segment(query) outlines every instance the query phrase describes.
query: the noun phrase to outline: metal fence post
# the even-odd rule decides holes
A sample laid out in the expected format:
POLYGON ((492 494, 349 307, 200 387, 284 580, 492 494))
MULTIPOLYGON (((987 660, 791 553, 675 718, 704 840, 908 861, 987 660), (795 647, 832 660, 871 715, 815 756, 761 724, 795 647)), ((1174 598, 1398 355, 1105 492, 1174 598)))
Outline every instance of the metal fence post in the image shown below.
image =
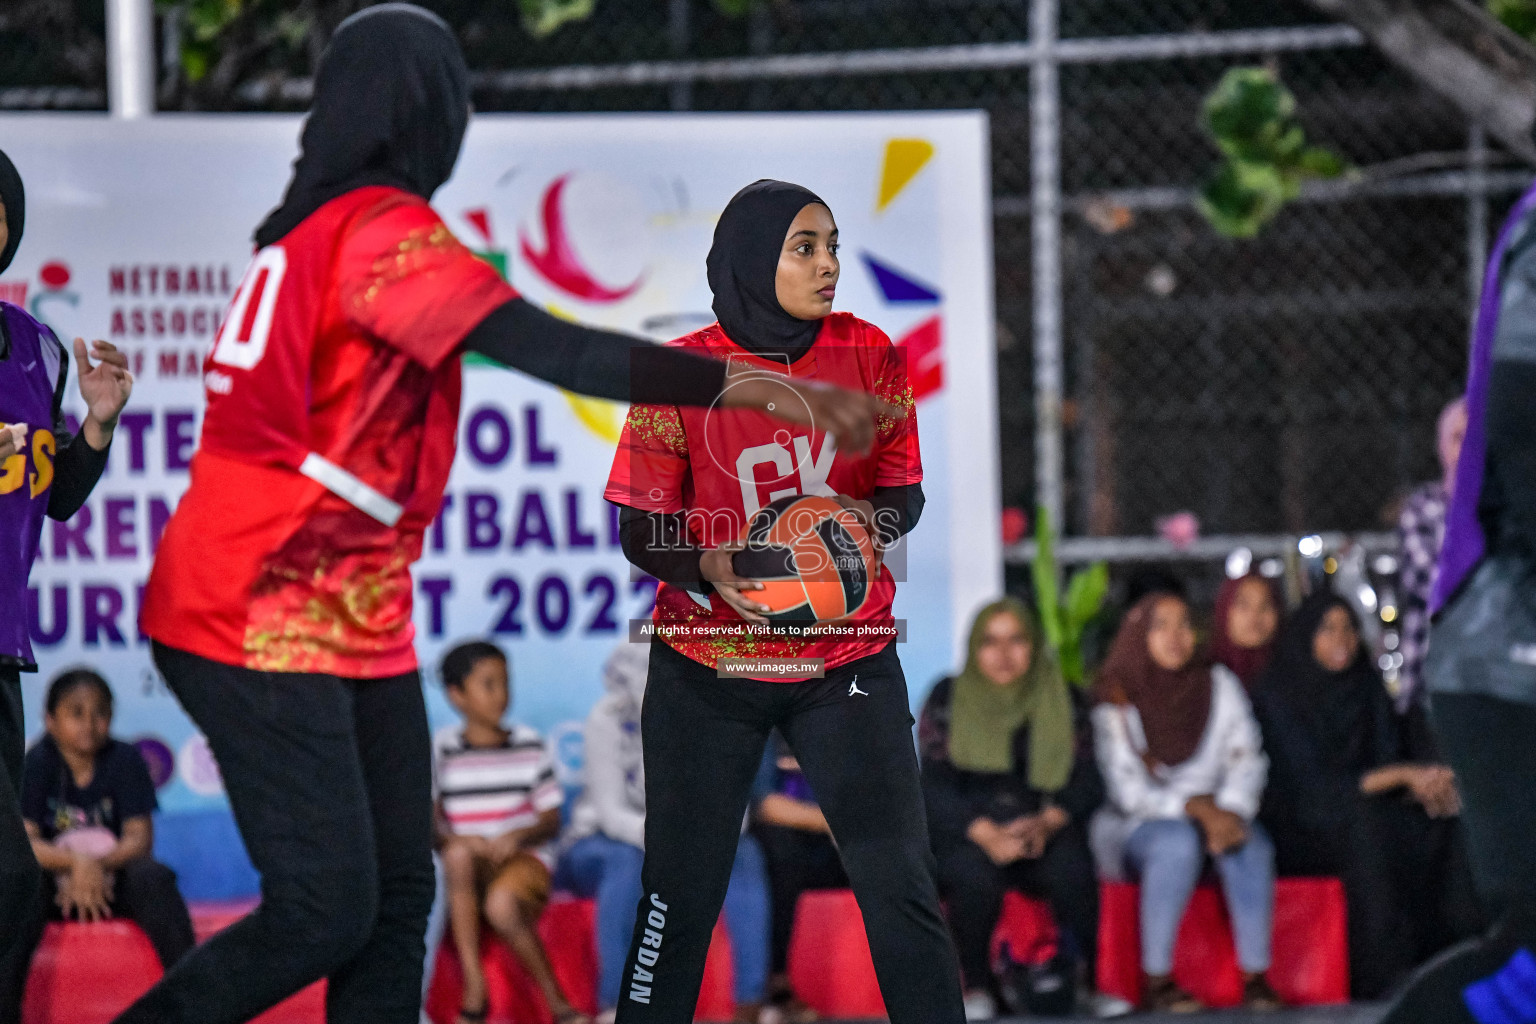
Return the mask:
POLYGON ((155 48, 152 0, 106 0, 106 14, 109 112, 113 118, 132 119, 152 116, 156 111, 155 88, 155 48))
POLYGON ((1481 123, 1473 122, 1468 129, 1468 167, 1469 175, 1467 187, 1469 299, 1470 316, 1475 317, 1480 296, 1489 243, 1489 213, 1487 169, 1488 153, 1486 133, 1481 123))
POLYGON ((1063 444, 1062 435, 1063 347, 1062 336, 1063 287, 1061 268, 1061 161, 1059 69, 1057 52, 1059 0, 1030 0, 1030 37, 1036 56, 1030 70, 1030 126, 1033 295, 1033 338, 1035 415, 1036 501, 1056 531, 1064 532, 1063 444))
MULTIPOLYGON (((690 0, 669 0, 669 42, 671 51, 676 58, 684 58, 688 53, 691 33, 690 0)), ((672 111, 686 111, 692 107, 693 85, 691 81, 675 81, 670 85, 669 96, 672 111)))

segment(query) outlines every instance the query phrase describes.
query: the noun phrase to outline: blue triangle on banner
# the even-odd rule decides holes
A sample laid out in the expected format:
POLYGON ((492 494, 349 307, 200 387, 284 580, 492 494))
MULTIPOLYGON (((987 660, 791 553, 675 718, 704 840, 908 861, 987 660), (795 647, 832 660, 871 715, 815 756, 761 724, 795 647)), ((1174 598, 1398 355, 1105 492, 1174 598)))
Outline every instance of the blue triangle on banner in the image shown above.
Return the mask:
POLYGON ((861 257, 878 285, 886 301, 893 303, 931 303, 939 301, 940 296, 938 292, 875 258, 865 251, 861 257))

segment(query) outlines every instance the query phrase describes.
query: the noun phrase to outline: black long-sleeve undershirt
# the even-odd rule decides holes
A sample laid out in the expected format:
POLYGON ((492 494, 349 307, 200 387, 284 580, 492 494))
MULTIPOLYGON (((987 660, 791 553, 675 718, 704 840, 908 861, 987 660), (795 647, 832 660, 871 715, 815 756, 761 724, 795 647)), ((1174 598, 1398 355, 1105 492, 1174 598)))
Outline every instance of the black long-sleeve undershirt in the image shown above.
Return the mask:
POLYGON ((707 407, 718 399, 725 381, 725 364, 699 355, 563 320, 520 298, 509 301, 488 314, 464 339, 463 347, 507 366, 579 394, 619 401, 707 407))
MULTIPOLYGON (((692 542, 685 528, 685 516, 679 513, 653 513, 620 504, 620 533, 622 549, 627 559, 638 568, 659 580, 702 594, 710 593, 712 586, 701 577, 699 561, 706 549, 692 542)), ((916 526, 926 502, 920 482, 912 485, 877 487, 868 499, 874 507, 883 543, 887 547, 916 526)))
MULTIPOLYGON (((82 436, 70 432, 63 411, 63 402, 69 374, 69 352, 55 339, 45 335, 44 344, 59 344, 59 364, 51 408, 52 430, 55 442, 53 480, 48 496, 47 515, 56 520, 67 520, 77 512, 87 499, 106 467, 111 444, 98 452, 82 436)), ((0 359, 10 358, 10 342, 0 317, 0 359)), ((0 411, 0 422, 6 417, 0 411)))

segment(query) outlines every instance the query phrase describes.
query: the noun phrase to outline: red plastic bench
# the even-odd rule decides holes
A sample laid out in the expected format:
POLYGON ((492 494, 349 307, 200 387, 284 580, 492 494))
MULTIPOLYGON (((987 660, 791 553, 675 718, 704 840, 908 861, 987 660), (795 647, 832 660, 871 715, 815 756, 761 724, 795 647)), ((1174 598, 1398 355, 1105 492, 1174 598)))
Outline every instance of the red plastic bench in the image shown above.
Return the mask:
MULTIPOLYGON (((49 923, 31 966, 23 1010, 23 1024, 107 1024, 162 977, 162 968, 147 938, 135 923, 117 920, 97 923, 49 923)), ((256 1018, 258 1024, 322 1024, 324 1017, 324 983, 320 981, 256 1018)), ((192 906, 193 927, 200 942, 237 920, 254 907, 254 902, 192 906)))
MULTIPOLYGON (((850 890, 809 891, 800 900, 790 954, 790 973, 798 994, 826 1017, 880 1017, 885 1014, 857 905, 850 890)), ((1342 884, 1332 878, 1293 878, 1277 882, 1271 982, 1288 1004, 1303 1005, 1342 1003, 1348 1000, 1347 938, 1342 884)), ((1224 904, 1213 887, 1199 887, 1181 926, 1175 953, 1175 977, 1210 1006, 1230 1006, 1240 1002, 1242 983, 1224 904)), ((1141 994, 1138 889, 1132 885, 1105 883, 1101 888, 1098 982, 1100 989, 1137 1003, 1141 994)), ((1054 952, 1055 926, 1047 905, 1012 892, 1006 895, 1002 917, 993 938, 994 954, 1004 941, 1017 959, 1038 959, 1054 952)))
MULTIPOLYGON (((539 929, 558 981, 575 1006, 587 1013, 595 1013, 598 969, 594 936, 594 906, 592 901, 555 897, 541 919, 539 929)), ((488 985, 488 1024, 532 1024, 553 1019, 532 978, 503 943, 487 930, 481 937, 480 960, 488 985)), ((708 956, 696 1016, 699 1021, 729 1021, 734 1011, 730 941, 723 923, 717 923, 708 956)), ((450 936, 445 935, 437 959, 427 1002, 428 1017, 437 1024, 451 1024, 459 1010, 463 973, 450 936)))
MULTIPOLYGON (((49 926, 32 966, 23 1017, 24 1024, 105 1024, 160 978, 160 966, 143 932, 127 921, 49 926)), ((882 1017, 884 1010, 858 907, 850 890, 822 890, 802 895, 790 951, 790 975, 799 995, 826 1017, 882 1017)), ((1343 886, 1333 878, 1281 879, 1277 885, 1271 982, 1288 1002, 1302 1005, 1346 1002, 1349 996, 1343 886)), ((1175 976, 1193 993, 1212 1006, 1232 1005, 1240 1000, 1241 982, 1224 905, 1214 888, 1198 888, 1181 927, 1175 954, 1175 976)), ((597 970, 591 901, 556 898, 539 925, 558 978, 575 1004, 587 1012, 595 1011, 597 970)), ((1141 990, 1137 887, 1108 882, 1102 887, 1098 977, 1100 989, 1137 1001, 1141 990)), ((549 1021, 549 1012, 530 977, 502 943, 487 935, 482 939, 481 958, 490 988, 490 1023, 549 1021)), ((1054 940, 1054 925, 1046 905, 1010 892, 994 940, 994 949, 1005 940, 1018 958, 1046 952, 1054 940)), ((730 943, 724 925, 716 925, 696 1015, 703 1021, 728 1021, 733 1013, 730 943)), ((451 941, 444 937, 428 999, 428 1015, 438 1024, 450 1024, 458 1009, 463 977, 451 941)), ((312 986, 259 1017, 260 1024, 321 1024, 324 1018, 324 982, 312 986)), ((200 941, 243 916, 254 903, 195 905, 192 916, 200 941)))
MULTIPOLYGON (((1349 995, 1345 904, 1342 884, 1334 878, 1284 878, 1277 882, 1272 945, 1272 966, 1267 978, 1285 1001, 1294 1005, 1347 1003, 1349 995)), ((1229 921, 1220 893, 1210 885, 1198 887, 1182 922, 1175 947, 1174 976, 1183 987, 1212 1007, 1232 1006, 1240 1002, 1242 983, 1229 921)), ((1138 886, 1106 882, 1101 889, 1098 979, 1100 989, 1137 1003, 1141 994, 1138 886)))
MULTIPOLYGON (((823 1016, 833 1018, 884 1018, 885 1008, 869 952, 862 917, 850 889, 806 891, 800 898, 789 954, 789 970, 796 993, 823 1016)), ((1054 949, 1055 927, 1047 905, 1011 892, 1005 896, 1003 914, 993 938, 993 952, 1006 940, 1013 955, 1024 959, 1034 953, 1047 955, 1054 949)))

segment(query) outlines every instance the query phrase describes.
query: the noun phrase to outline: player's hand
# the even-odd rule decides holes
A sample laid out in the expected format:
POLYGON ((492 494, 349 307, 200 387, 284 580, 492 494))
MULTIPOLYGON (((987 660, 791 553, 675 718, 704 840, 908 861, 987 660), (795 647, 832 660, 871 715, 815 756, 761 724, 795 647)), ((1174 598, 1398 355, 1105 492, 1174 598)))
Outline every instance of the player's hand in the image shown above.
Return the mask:
POLYGON ((700 558, 700 571, 702 578, 710 582, 718 594, 747 621, 764 625, 768 620, 762 615, 770 610, 767 606, 751 600, 744 592, 763 589, 761 583, 738 576, 734 571, 731 558, 734 553, 745 548, 745 543, 739 540, 728 542, 704 553, 700 558))
POLYGON ((68 884, 60 893, 60 906, 67 918, 72 910, 81 921, 91 922, 109 919, 112 915, 109 904, 110 894, 110 882, 107 874, 96 860, 84 855, 77 855, 72 862, 68 884))
POLYGON ((82 430, 88 443, 99 451, 106 447, 132 391, 134 378, 129 370, 127 357, 109 342, 98 340, 92 342, 89 355, 98 360, 93 366, 88 356, 85 341, 77 336, 73 344, 80 392, 87 405, 88 414, 82 430))
POLYGON ((876 417, 904 419, 907 411, 866 393, 852 391, 815 381, 798 381, 776 374, 754 372, 734 381, 728 378, 722 404, 726 407, 758 409, 787 422, 809 426, 835 435, 839 450, 864 455, 872 448, 876 433, 876 417))
POLYGON ((25 448, 28 426, 25 422, 0 425, 0 463, 19 453, 25 448))
POLYGON ((834 497, 839 505, 851 512, 870 536, 874 551, 874 562, 871 574, 872 579, 878 578, 883 560, 884 546, 882 534, 877 523, 876 510, 869 500, 855 499, 847 495, 839 494, 834 497))

